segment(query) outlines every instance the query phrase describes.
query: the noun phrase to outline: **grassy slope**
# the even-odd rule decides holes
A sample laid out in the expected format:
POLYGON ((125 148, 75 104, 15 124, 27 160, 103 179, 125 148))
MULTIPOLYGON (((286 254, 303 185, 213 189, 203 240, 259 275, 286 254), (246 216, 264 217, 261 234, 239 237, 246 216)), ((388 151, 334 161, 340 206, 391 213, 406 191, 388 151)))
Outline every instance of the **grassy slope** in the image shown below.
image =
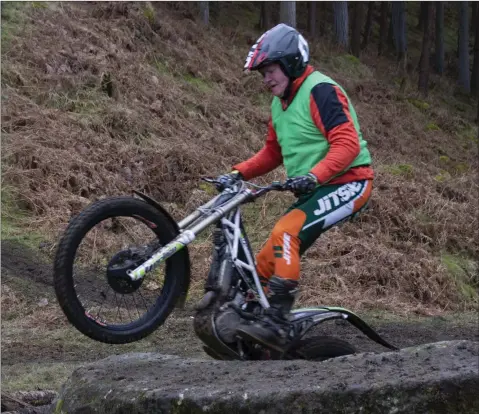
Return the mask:
MULTIPOLYGON (((212 10, 212 27, 205 29, 194 20, 194 4, 116 4, 35 3, 9 4, 2 17, 2 219, 2 238, 18 238, 37 247, 41 241, 53 250, 55 241, 70 217, 98 196, 129 193, 131 187, 153 193, 178 219, 211 195, 198 182, 199 175, 215 175, 261 148, 268 117, 268 95, 262 91, 258 77, 242 77, 241 68, 250 43, 256 38, 257 5, 217 3, 212 10), (26 236, 25 228, 36 229, 35 237, 26 236)), ((430 97, 425 101, 416 95, 414 73, 404 91, 400 93, 395 64, 388 58, 378 59, 372 49, 365 52, 360 61, 339 51, 326 41, 311 44, 314 65, 340 82, 351 95, 375 161, 377 180, 370 210, 357 222, 331 231, 310 249, 303 260, 303 289, 301 301, 308 304, 332 303, 358 309, 377 308, 390 311, 461 310, 478 304, 474 261, 479 257, 476 205, 477 133, 473 123, 475 110, 467 99, 452 95, 453 82, 432 77, 430 97)), ((247 224, 254 247, 258 248, 291 198, 286 195, 269 195, 256 205, 246 207, 247 224)), ((192 247, 194 287, 202 286, 210 250, 206 239, 192 247)), ((259 181, 283 177, 282 169, 259 181)))
MULTIPOLYGON (((262 93, 257 78, 245 78, 239 73, 249 44, 256 36, 257 6, 234 3, 212 3, 212 28, 205 30, 194 21, 191 5, 157 5, 159 11, 122 5, 112 8, 106 4, 93 6, 33 2, 2 4, 2 240, 16 240, 50 255, 69 217, 91 200, 106 194, 127 193, 132 186, 152 192, 178 218, 210 196, 197 180, 199 174, 216 174, 261 148, 270 97, 262 93), (101 82, 109 76, 114 82, 110 98, 101 82)), ((331 232, 310 249, 304 261, 304 287, 302 301, 311 305, 320 301, 350 306, 371 321, 423 322, 414 313, 426 314, 471 308, 477 299, 474 261, 478 256, 476 211, 477 183, 475 179, 477 138, 472 105, 451 93, 453 83, 433 78, 434 88, 426 102, 415 95, 413 77, 405 93, 399 94, 394 65, 390 59, 377 60, 372 49, 358 60, 340 53, 325 41, 312 45, 314 64, 344 84, 353 99, 372 152, 378 177, 371 209, 358 223, 331 232)), ((181 341, 191 330, 191 319, 170 318, 160 331, 140 343, 117 347, 92 342, 66 323, 50 290, 23 278, 2 273, 2 389, 57 389, 81 361, 117 352, 157 350, 192 355, 202 352, 194 339, 186 345, 181 341)), ((257 249, 291 198, 271 194, 258 204, 245 208, 250 238, 257 249)), ((198 294, 206 270, 209 245, 203 238, 191 249, 195 259, 193 296, 198 294)), ((473 312, 461 312, 460 321, 478 320, 473 312)), ((281 170, 263 179, 282 178, 281 170)), ((301 15, 298 24, 304 29, 305 16, 301 15)), ((456 315, 449 315, 446 321, 456 323, 456 315)), ((416 42, 420 34, 410 32, 416 42)))

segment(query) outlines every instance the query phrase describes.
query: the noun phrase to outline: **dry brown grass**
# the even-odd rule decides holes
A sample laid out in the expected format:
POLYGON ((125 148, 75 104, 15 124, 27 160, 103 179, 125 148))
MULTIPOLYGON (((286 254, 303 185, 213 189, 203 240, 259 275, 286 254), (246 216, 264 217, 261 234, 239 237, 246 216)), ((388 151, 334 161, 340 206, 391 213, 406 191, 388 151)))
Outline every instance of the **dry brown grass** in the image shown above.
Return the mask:
MULTIPOLYGON (((24 7, 22 13, 26 23, 2 48, 2 185, 9 188, 17 206, 29 211, 28 225, 55 241, 70 218, 92 200, 106 196, 130 193, 132 188, 146 191, 165 204, 177 220, 209 196, 198 188, 200 176, 221 173, 261 148, 268 117, 267 98, 259 92, 259 78, 240 75, 245 53, 258 33, 237 27, 204 28, 195 21, 189 4, 156 3, 151 11, 142 3, 51 3, 48 8, 24 7)), ((477 140, 467 132, 471 127, 475 109, 452 95, 443 102, 450 83, 436 80, 427 105, 414 92, 414 78, 402 93, 394 82, 395 64, 366 52, 361 63, 334 51, 325 42, 312 46, 316 66, 339 81, 350 93, 374 158, 377 177, 370 210, 357 223, 348 224, 323 236, 308 252, 303 261, 303 303, 343 304, 357 309, 369 307, 410 311, 464 309, 475 305, 461 295, 452 276, 440 259, 444 252, 479 259, 479 243, 477 235, 477 140)), ((287 206, 288 195, 271 195, 247 214, 252 244, 258 249, 281 211, 275 205, 287 206)), ((200 289, 209 263, 210 247, 207 240, 192 246, 194 290, 200 289)), ((282 176, 281 170, 261 180, 282 176)))

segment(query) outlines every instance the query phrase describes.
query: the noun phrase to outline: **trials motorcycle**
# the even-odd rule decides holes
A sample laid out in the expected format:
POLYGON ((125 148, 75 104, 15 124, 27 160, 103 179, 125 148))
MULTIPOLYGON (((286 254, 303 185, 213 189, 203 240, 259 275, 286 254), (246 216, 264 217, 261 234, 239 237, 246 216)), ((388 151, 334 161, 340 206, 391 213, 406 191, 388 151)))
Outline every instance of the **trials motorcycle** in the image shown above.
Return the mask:
POLYGON ((306 336, 311 329, 326 321, 336 319, 348 321, 372 340, 390 349, 397 349, 381 337, 361 318, 347 309, 327 306, 292 310, 288 316, 288 341, 283 351, 279 352, 241 338, 235 332, 239 323, 254 323, 270 305, 256 270, 255 259, 242 221, 241 206, 254 201, 268 192, 289 190, 287 183, 274 182, 266 187, 240 180, 226 188, 216 179, 202 178, 216 187, 219 193, 178 223, 157 201, 135 189, 132 196, 109 197, 92 203, 70 221, 58 245, 54 262, 54 286, 58 301, 69 322, 85 335, 97 341, 113 344, 129 343, 140 340, 151 334, 164 323, 175 308, 184 306, 190 284, 190 267, 209 262, 201 253, 212 241, 213 251, 203 298, 196 304, 193 325, 196 334, 202 342, 204 351, 213 358, 223 360, 299 359, 319 361, 357 352, 350 343, 334 337, 322 335, 306 336), (187 246, 195 240, 200 244, 192 261, 187 246), (214 228, 211 234, 203 233, 210 225, 214 228))

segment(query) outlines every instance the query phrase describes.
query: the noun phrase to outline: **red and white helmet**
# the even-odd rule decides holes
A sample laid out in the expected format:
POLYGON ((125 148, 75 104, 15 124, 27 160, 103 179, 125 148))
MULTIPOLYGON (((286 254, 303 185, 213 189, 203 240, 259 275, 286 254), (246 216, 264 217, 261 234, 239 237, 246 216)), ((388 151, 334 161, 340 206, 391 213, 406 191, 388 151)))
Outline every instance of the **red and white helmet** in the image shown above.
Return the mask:
POLYGON ((287 76, 291 78, 298 78, 303 74, 309 61, 309 47, 307 42, 301 34, 295 29, 285 24, 281 23, 264 33, 251 48, 245 62, 244 69, 247 71, 257 70, 271 63, 279 63, 287 76))

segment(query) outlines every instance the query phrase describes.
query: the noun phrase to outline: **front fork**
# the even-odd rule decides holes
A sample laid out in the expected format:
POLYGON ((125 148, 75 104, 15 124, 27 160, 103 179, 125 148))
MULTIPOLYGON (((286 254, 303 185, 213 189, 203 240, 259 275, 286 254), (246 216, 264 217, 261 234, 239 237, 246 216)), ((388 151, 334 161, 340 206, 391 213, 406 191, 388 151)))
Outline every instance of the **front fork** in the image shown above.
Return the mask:
POLYGON ((166 260, 192 242, 198 234, 205 230, 209 226, 222 218, 230 211, 234 209, 244 202, 244 200, 250 197, 251 191, 246 190, 220 206, 213 208, 211 214, 203 218, 204 213, 200 210, 211 207, 217 198, 215 198, 206 204, 186 218, 177 224, 181 232, 177 237, 152 255, 152 257, 142 264, 134 269, 128 270, 127 274, 133 282, 144 277, 146 274, 162 264, 166 260))

